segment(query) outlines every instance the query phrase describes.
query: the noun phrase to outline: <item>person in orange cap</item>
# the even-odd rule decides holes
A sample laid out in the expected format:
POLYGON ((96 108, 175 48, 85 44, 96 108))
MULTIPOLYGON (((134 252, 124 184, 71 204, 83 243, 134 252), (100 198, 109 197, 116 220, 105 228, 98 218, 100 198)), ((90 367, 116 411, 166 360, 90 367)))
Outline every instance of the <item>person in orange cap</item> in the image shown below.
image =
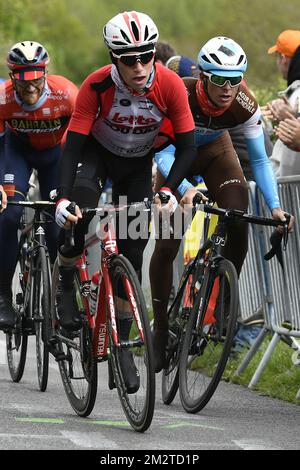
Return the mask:
POLYGON ((300 31, 296 30, 286 30, 279 34, 275 45, 268 49, 269 54, 277 53, 277 66, 280 73, 287 82, 288 88, 283 91, 278 93, 279 97, 266 105, 262 110, 264 118, 271 121, 274 127, 274 132, 279 138, 274 146, 272 155, 270 160, 275 170, 277 176, 284 176, 300 174, 300 157, 299 152, 292 150, 293 146, 289 138, 292 134, 293 128, 286 130, 285 120, 288 119, 288 125, 291 125, 292 119, 298 117, 300 112, 300 31))

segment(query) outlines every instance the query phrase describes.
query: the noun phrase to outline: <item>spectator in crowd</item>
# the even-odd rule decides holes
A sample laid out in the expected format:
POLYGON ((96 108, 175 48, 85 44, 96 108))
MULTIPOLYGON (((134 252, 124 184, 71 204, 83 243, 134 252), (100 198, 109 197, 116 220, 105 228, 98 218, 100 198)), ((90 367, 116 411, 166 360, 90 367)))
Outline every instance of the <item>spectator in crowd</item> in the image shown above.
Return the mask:
POLYGON ((162 41, 158 41, 156 45, 155 62, 162 63, 160 64, 165 65, 169 58, 176 55, 176 51, 175 50, 169 43, 162 41))
POLYGON ((266 120, 270 120, 275 128, 275 133, 279 138, 276 142, 270 159, 277 176, 284 176, 300 174, 300 154, 292 148, 293 144, 289 130, 292 124, 299 125, 294 118, 298 117, 300 109, 300 31, 296 30, 284 30, 278 37, 275 45, 268 50, 269 54, 276 53, 277 57, 277 65, 279 72, 287 82, 288 88, 279 93, 279 98, 267 104, 263 109, 263 115, 266 120), (285 119, 289 119, 288 123, 281 124, 285 119))
POLYGON ((193 77, 198 78, 199 76, 199 70, 196 63, 191 59, 188 57, 183 56, 179 55, 174 55, 167 60, 166 65, 169 69, 173 70, 176 73, 181 77, 193 77))
MULTIPOLYGON (((275 130, 277 137, 290 149, 296 152, 300 153, 300 120, 296 118, 292 113, 288 113, 286 118, 280 122, 278 126, 275 130)), ((298 157, 300 158, 300 154, 298 157)))

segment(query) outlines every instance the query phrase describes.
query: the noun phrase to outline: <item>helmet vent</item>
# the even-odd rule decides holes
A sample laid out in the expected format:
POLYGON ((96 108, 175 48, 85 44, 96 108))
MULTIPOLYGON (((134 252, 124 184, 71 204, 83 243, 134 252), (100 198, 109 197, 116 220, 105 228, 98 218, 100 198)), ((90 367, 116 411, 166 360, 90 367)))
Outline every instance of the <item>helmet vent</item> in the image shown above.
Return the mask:
POLYGON ((226 55, 230 57, 230 56, 234 56, 235 54, 232 50, 223 45, 218 49, 218 50, 222 52, 226 55))
POLYGON ((138 40, 139 42, 140 38, 139 31, 135 22, 133 21, 131 21, 131 25, 134 36, 137 42, 138 40))
POLYGON ((206 61, 207 63, 211 63, 211 62, 204 54, 202 57, 202 60, 206 61))
POLYGON ((157 40, 157 34, 156 33, 154 34, 149 38, 148 37, 148 42, 155 41, 157 40))
MULTIPOLYGON (((123 30, 120 30, 123 37, 126 42, 129 43, 131 42, 127 35, 126 34, 123 30)), ((119 43, 114 43, 117 44, 119 43)), ((120 44, 122 44, 121 42, 120 44)))
POLYGON ((113 44, 117 46, 122 46, 126 45, 126 43, 119 41, 112 41, 112 45, 113 44))
POLYGON ((146 25, 144 37, 144 40, 146 40, 149 34, 148 25, 146 25))
POLYGON ((237 64, 237 65, 241 64, 244 60, 245 56, 243 55, 241 55, 237 64))
POLYGON ((210 55, 213 59, 214 61, 221 65, 222 65, 221 61, 220 60, 216 54, 210 54, 210 55))

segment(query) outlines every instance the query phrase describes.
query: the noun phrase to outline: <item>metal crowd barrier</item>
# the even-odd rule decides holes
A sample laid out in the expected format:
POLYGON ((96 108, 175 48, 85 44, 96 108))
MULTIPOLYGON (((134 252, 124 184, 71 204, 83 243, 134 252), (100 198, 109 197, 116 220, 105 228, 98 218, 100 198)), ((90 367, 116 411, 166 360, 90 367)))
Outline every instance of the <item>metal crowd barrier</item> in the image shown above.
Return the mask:
MULTIPOLYGON (((241 318, 245 320, 259 310, 263 312, 264 324, 262 330, 237 370, 234 375, 240 375, 246 368, 261 344, 267 333, 272 332, 272 339, 257 368, 249 384, 249 388, 254 388, 267 364, 278 342, 282 337, 294 349, 300 353, 300 344, 297 340, 300 336, 300 298, 299 294, 300 278, 300 215, 299 210, 300 204, 300 176, 296 177, 286 177, 278 179, 278 187, 282 208, 295 216, 295 228, 289 239, 286 252, 283 252, 283 266, 275 257, 267 262, 263 260, 263 255, 269 250, 270 244, 269 239, 272 229, 261 226, 251 226, 249 236, 249 250, 242 271, 240 279, 240 298, 241 318)), ((255 188, 255 183, 250 184, 250 204, 249 211, 264 216, 270 216, 269 210, 259 190, 255 188)), ((296 397, 300 399, 300 389, 296 397)))

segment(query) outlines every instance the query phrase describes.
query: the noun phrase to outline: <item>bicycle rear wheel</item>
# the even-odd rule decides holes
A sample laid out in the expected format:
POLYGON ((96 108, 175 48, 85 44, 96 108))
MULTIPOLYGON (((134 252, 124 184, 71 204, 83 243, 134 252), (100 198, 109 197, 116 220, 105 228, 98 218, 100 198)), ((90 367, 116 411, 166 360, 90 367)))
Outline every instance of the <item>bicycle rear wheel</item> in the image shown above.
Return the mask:
POLYGON ((47 326, 49 325, 50 309, 51 296, 50 291, 50 263, 44 247, 40 247, 36 260, 35 272, 31 310, 34 321, 36 341, 36 353, 38 380, 40 391, 46 391, 48 381, 49 359, 49 351, 47 343, 47 326))
MULTIPOLYGON (((64 331, 60 326, 57 320, 55 299, 58 280, 58 265, 56 260, 53 270, 52 278, 51 313, 53 325, 54 336, 51 340, 51 345, 56 344, 57 349, 55 355, 58 362, 63 385, 66 395, 72 407, 77 414, 82 417, 86 417, 92 412, 96 398, 98 381, 97 376, 97 361, 94 357, 92 347, 92 333, 89 326, 88 321, 84 318, 83 322, 83 326, 79 331, 69 332, 64 331)), ((79 309, 84 317, 84 304, 81 292, 79 276, 75 276, 75 282, 76 296, 79 309)))
POLYGON ((16 312, 17 316, 16 327, 6 333, 6 343, 8 366, 11 378, 15 382, 19 382, 23 375, 26 361, 28 338, 28 336, 25 330, 24 296, 25 289, 24 268, 24 260, 20 251, 17 261, 15 271, 12 282, 12 305, 16 312))
POLYGON ((229 356, 234 336, 238 310, 238 280, 235 268, 230 261, 223 259, 218 264, 212 276, 211 272, 207 271, 203 281, 204 286, 208 275, 212 277, 207 284, 206 293, 202 294, 203 289, 200 289, 198 296, 195 300, 195 304, 188 322, 181 354, 179 370, 179 385, 181 402, 185 410, 190 413, 197 413, 207 404, 215 391, 221 378, 229 356))
POLYGON ((152 340, 147 310, 144 298, 140 284, 136 274, 130 262, 123 255, 118 255, 112 258, 109 269, 113 295, 113 301, 116 314, 116 327, 120 345, 115 344, 113 337, 114 326, 110 319, 110 315, 108 315, 108 323, 110 358, 110 364, 122 407, 129 422, 135 431, 144 432, 151 424, 154 410, 155 398, 155 377, 153 357, 152 340), (122 371, 120 360, 120 355, 123 348, 127 349, 131 352, 134 363, 139 375, 140 385, 137 393, 128 393, 125 384, 125 371, 122 371), (127 305, 127 313, 129 307, 132 322, 128 339, 120 339, 122 335, 120 328, 120 314, 124 309, 124 305, 127 305))

